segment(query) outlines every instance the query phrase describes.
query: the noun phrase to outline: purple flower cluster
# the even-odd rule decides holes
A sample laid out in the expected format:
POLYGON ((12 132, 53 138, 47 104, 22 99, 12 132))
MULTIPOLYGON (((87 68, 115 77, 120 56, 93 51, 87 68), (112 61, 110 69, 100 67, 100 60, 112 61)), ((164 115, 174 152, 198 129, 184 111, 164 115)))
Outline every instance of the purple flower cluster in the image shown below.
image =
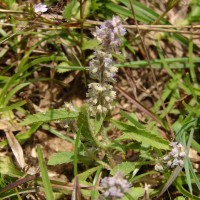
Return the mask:
POLYGON ((165 156, 164 157, 163 159, 166 163, 167 161, 167 166, 171 168, 173 168, 179 165, 179 166, 183 166, 184 164, 183 160, 186 155, 186 153, 185 149, 181 143, 173 142, 171 142, 170 145, 172 148, 171 152, 169 153, 165 156))
POLYGON ((116 51, 122 43, 122 38, 126 33, 126 29, 122 27, 121 19, 117 16, 112 16, 114 17, 110 20, 105 21, 101 26, 96 28, 96 34, 97 40, 101 42, 103 47, 106 48, 111 49, 116 51))
POLYGON ((112 55, 102 51, 98 50, 97 49, 94 53, 95 58, 91 60, 89 64, 90 66, 89 70, 90 76, 90 77, 99 81, 102 82, 102 81, 107 82, 114 82, 115 80, 115 78, 114 78, 118 70, 118 68, 114 66, 113 67, 114 63, 112 57, 112 55))
POLYGON ((91 78, 95 79, 99 83, 89 83, 89 89, 87 95, 89 99, 88 101, 90 104, 90 109, 91 115, 95 115, 98 113, 106 113, 113 108, 112 103, 114 101, 116 94, 112 87, 109 83, 115 82, 115 76, 118 70, 118 68, 114 66, 113 58, 111 53, 116 52, 116 54, 118 49, 122 42, 122 36, 124 36, 126 32, 122 25, 119 17, 114 16, 111 20, 105 21, 101 26, 96 28, 96 39, 99 41, 101 48, 95 50, 94 54, 94 58, 89 62, 89 73, 91 78))
POLYGON ((123 174, 120 172, 119 172, 113 177, 106 177, 101 180, 101 187, 103 187, 104 191, 103 196, 107 198, 111 198, 113 197, 118 198, 122 198, 127 191, 128 193, 128 191, 131 186, 131 185, 127 180, 123 178, 123 174))
POLYGON ((184 164, 184 159, 186 155, 186 151, 182 144, 177 142, 173 142, 173 140, 170 144, 171 148, 172 147, 171 151, 164 156, 161 161, 158 162, 155 166, 155 170, 159 171, 163 171, 163 164, 167 166, 169 168, 175 168, 177 166, 181 166, 181 168, 184 164))

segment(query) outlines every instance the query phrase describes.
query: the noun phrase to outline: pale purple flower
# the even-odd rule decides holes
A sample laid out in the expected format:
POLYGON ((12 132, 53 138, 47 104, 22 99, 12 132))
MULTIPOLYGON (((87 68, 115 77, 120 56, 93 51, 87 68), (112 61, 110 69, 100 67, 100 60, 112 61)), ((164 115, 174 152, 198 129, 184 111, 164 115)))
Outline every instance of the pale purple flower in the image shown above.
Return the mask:
POLYGON ((103 195, 104 197, 109 198, 115 197, 116 198, 122 198, 127 191, 128 193, 128 191, 131 186, 131 185, 127 180, 123 178, 123 174, 120 172, 119 172, 113 177, 106 177, 101 180, 101 188, 102 186, 104 190, 103 195))
POLYGON ((159 164, 155 165, 155 170, 160 171, 161 166, 158 165, 161 165, 161 163, 165 165, 169 168, 176 168, 174 167, 178 166, 182 167, 184 164, 184 159, 186 155, 186 150, 182 144, 177 142, 172 141, 169 145, 171 146, 171 151, 169 152, 165 155, 164 156, 160 161, 159 164))
POLYGON ((174 147, 171 151, 170 153, 172 157, 177 158, 179 155, 179 149, 176 147, 174 147))
POLYGON ((177 142, 173 142, 173 140, 170 144, 170 145, 172 148, 172 149, 165 157, 164 155, 163 161, 166 161, 167 162, 167 166, 173 168, 179 165, 179 166, 183 166, 184 162, 183 163, 184 158, 186 155, 186 151, 182 144, 177 142))
POLYGON ((98 50, 97 49, 94 53, 94 59, 92 59, 89 63, 89 71, 90 77, 97 80, 101 82, 114 82, 115 80, 115 78, 114 78, 118 70, 118 68, 114 66, 114 61, 113 63, 112 55, 102 51, 98 50))
POLYGON ((105 21, 100 27, 96 27, 96 33, 94 34, 99 43, 100 48, 96 49, 94 52, 94 57, 89 63, 89 71, 90 77, 98 81, 100 83, 93 83, 89 84, 89 89, 87 95, 90 99, 88 101, 90 105, 90 109, 91 115, 102 114, 106 114, 109 110, 113 109, 113 102, 116 96, 116 93, 111 85, 108 84, 111 82, 115 82, 115 76, 118 70, 118 68, 114 66, 114 62, 113 60, 112 53, 117 53, 118 49, 122 42, 122 37, 125 35, 126 31, 123 27, 120 18, 115 16, 110 20, 105 21))
POLYGON ((127 29, 123 28, 120 17, 116 16, 112 16, 114 17, 110 20, 105 21, 100 27, 96 27, 96 34, 97 40, 101 42, 102 46, 107 49, 116 51, 118 49, 122 42, 122 37, 126 34, 126 30, 127 29))
POLYGON ((47 11, 48 10, 47 5, 45 5, 41 3, 37 4, 34 6, 34 12, 37 13, 43 13, 47 11))

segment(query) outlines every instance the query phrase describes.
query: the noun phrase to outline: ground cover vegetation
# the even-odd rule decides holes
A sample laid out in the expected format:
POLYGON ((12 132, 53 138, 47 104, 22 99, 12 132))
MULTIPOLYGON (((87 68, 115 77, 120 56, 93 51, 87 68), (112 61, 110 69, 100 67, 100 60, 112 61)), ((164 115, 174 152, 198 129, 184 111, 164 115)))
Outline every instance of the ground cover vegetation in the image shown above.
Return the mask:
POLYGON ((116 199, 128 200, 147 199, 200 199, 200 155, 200 138, 199 134, 200 122, 200 74, 199 65, 200 39, 199 35, 200 5, 199 0, 170 0, 166 1, 106 0, 48 0, 44 1, 0 0, 0 7, 0 193, 0 199, 70 199, 74 200, 89 199, 93 200, 116 199))

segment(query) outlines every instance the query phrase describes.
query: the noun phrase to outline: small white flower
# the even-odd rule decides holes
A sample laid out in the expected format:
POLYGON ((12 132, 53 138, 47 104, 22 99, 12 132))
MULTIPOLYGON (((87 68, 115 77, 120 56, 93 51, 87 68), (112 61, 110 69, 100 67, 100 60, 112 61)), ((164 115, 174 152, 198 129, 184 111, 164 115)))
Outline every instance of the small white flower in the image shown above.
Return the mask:
POLYGON ((179 152, 178 148, 174 147, 171 152, 171 156, 175 158, 177 158, 179 156, 179 152))
POLYGON ((172 161, 170 159, 167 163, 167 166, 170 167, 172 166, 172 161))
POLYGON ((100 105, 97 106, 97 111, 101 113, 102 111, 102 106, 100 105))
POLYGON ((170 159, 168 155, 167 155, 163 157, 163 160, 166 161, 170 159))
POLYGON ((182 167, 184 165, 184 161, 183 160, 179 160, 179 165, 182 167))
POLYGON ((163 166, 159 163, 155 165, 155 170, 158 171, 163 171, 164 170, 163 166))
POLYGON ((179 154, 180 157, 185 157, 186 155, 187 154, 183 151, 182 150, 179 154))
POLYGON ((47 5, 45 5, 41 3, 37 4, 34 6, 34 12, 37 13, 43 13, 47 11, 48 10, 47 5))
POLYGON ((105 100, 108 102, 112 99, 108 96, 105 96, 105 100))

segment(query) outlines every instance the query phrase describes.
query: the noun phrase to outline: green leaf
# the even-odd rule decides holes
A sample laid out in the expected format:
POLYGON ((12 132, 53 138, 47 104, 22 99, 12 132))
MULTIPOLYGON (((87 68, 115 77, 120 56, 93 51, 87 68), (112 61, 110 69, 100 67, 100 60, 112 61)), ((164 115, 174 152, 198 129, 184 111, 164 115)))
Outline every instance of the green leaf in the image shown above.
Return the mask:
POLYGON ((74 168, 74 177, 76 177, 78 173, 78 166, 79 152, 79 145, 80 139, 81 129, 83 128, 79 128, 78 132, 77 132, 75 141, 74 156, 74 162, 73 160, 74 168))
POLYGON ((69 120, 74 119, 78 117, 78 112, 69 112, 63 109, 52 109, 54 110, 50 110, 44 113, 38 113, 33 115, 29 115, 25 120, 20 123, 22 125, 27 125, 40 122, 46 123, 51 121, 62 120, 69 120))
POLYGON ((145 193, 145 189, 141 187, 133 187, 131 188, 130 188, 126 195, 127 196, 125 196, 120 200, 128 200, 132 199, 136 200, 140 198, 141 197, 143 197, 145 193))
POLYGON ((193 168, 191 161, 188 159, 189 165, 189 169, 193 178, 195 181, 196 187, 197 185, 199 192, 200 190, 200 183, 199 179, 196 174, 193 168))
POLYGON ((53 193, 53 192, 50 181, 48 175, 46 167, 44 163, 43 157, 41 149, 41 148, 38 144, 37 150, 39 162, 39 165, 42 177, 42 181, 44 186, 45 196, 47 200, 54 200, 53 193))
POLYGON ((65 7, 64 9, 63 16, 65 18, 68 20, 70 20, 72 15, 73 8, 76 2, 76 0, 71 0, 73 1, 69 1, 65 7))
POLYGON ((24 175, 24 174, 17 169, 13 162, 9 157, 6 156, 2 157, 1 155, 0 162, 0 174, 8 175, 9 176, 14 177, 18 177, 18 178, 24 175))
MULTIPOLYGON (((159 16, 160 15, 156 13, 141 3, 137 1, 132 0, 133 3, 136 16, 136 19, 140 21, 141 22, 145 23, 149 23, 155 21, 159 16)), ((132 14, 130 8, 130 4, 129 0, 118 0, 127 7, 130 9, 128 10, 126 9, 120 5, 120 6, 113 3, 110 3, 106 5, 106 7, 115 12, 123 15, 126 16, 132 17, 132 14)), ((166 23, 166 20, 162 20, 161 19, 162 23, 166 23)))
POLYGON ((58 73, 64 73, 72 70, 69 68, 71 65, 71 63, 66 61, 65 62, 61 62, 56 68, 58 73))
MULTIPOLYGON (((174 58, 165 58, 165 63, 168 64, 170 68, 174 69, 178 69, 189 68, 189 59, 186 57, 178 57, 174 58)), ((141 61, 127 62, 126 62, 122 64, 115 64, 115 66, 120 68, 124 67, 135 68, 143 68, 141 67, 147 68, 148 66, 148 61, 144 60, 139 60, 141 61)), ((149 60, 153 68, 162 68, 163 63, 161 59, 156 59, 152 60, 149 60)), ((194 63, 200 63, 200 58, 196 57, 194 57, 193 60, 194 63)))
POLYGON ((82 50, 88 50, 86 49, 95 50, 93 49, 99 45, 99 42, 98 41, 93 39, 92 41, 92 39, 90 40, 84 41, 83 43, 82 50))
POLYGON ((174 169, 174 170, 169 178, 165 184, 163 188, 159 194, 157 198, 161 197, 170 186, 175 180, 182 170, 182 167, 178 166, 174 169))
POLYGON ((50 158, 48 162, 48 165, 56 165, 69 163, 73 161, 73 159, 74 153, 72 152, 59 152, 54 154, 50 157, 50 158))
POLYGON ((169 149, 169 142, 158 136, 146 131, 141 129, 137 129, 137 128, 126 124, 122 122, 112 120, 113 124, 124 133, 123 135, 116 139, 116 141, 121 140, 135 140, 142 143, 147 144, 156 148, 167 150, 169 149))
POLYGON ((200 197, 196 196, 193 194, 193 195, 185 189, 182 183, 181 177, 177 177, 177 178, 174 183, 174 184, 178 191, 184 195, 186 197, 188 197, 188 199, 196 200, 200 200, 200 197))
POLYGON ((200 144, 193 139, 192 142, 191 146, 193 146, 191 147, 199 153, 200 153, 200 144))
POLYGON ((97 115, 95 121, 95 134, 97 135, 100 131, 106 116, 104 115, 97 115))
POLYGON ((2 105, 7 105, 9 101, 13 96, 13 95, 23 88, 30 84, 30 82, 26 82, 28 83, 22 83, 13 88, 12 89, 9 93, 7 93, 5 98, 4 99, 4 104, 2 105))
POLYGON ((117 165, 111 170, 110 174, 114 176, 118 171, 122 172, 124 176, 128 175, 129 173, 135 170, 135 164, 132 162, 123 162, 117 165))
POLYGON ((62 56, 50 55, 52 56, 42 56, 31 61, 24 66, 25 69, 27 69, 36 65, 38 65, 44 62, 57 61, 67 61, 66 57, 62 56))
POLYGON ((185 200, 185 197, 181 196, 179 196, 174 199, 176 200, 185 200))
POLYGON ((99 167, 95 167, 93 168, 92 168, 78 175, 78 177, 80 181, 84 181, 91 175, 99 169, 99 167))
POLYGON ((94 142, 94 138, 93 133, 92 127, 94 127, 94 126, 92 122, 89 117, 88 108, 88 106, 83 106, 80 111, 79 114, 77 124, 79 129, 81 129, 81 133, 84 138, 84 139, 89 140, 93 142, 94 142))
POLYGON ((8 106, 1 108, 0 107, 0 112, 4 112, 10 110, 17 109, 17 108, 22 106, 27 103, 26 102, 24 99, 24 101, 20 101, 9 106, 8 106))
POLYGON ((140 123, 138 121, 135 114, 133 113, 130 114, 123 111, 120 112, 122 116, 126 118, 135 126, 140 129, 145 129, 145 127, 140 123))
POLYGON ((59 131, 58 131, 52 127, 47 124, 43 124, 42 127, 42 129, 46 130, 58 137, 73 144, 74 144, 74 140, 64 134, 59 131))

